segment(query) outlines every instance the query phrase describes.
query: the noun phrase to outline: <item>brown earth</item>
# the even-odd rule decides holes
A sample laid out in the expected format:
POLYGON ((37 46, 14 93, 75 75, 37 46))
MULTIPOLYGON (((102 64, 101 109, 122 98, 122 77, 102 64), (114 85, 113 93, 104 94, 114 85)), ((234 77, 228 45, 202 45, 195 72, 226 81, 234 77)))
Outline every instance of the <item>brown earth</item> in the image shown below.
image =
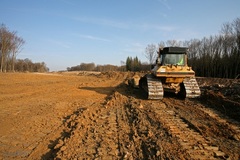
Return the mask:
POLYGON ((141 90, 129 87, 126 80, 134 75, 132 73, 112 72, 105 73, 87 72, 72 72, 70 73, 50 73, 46 74, 22 73, 8 73, 0 74, 0 159, 236 159, 240 159, 240 80, 208 78, 197 78, 202 92, 201 98, 184 100, 172 95, 166 94, 163 100, 145 100, 141 90))

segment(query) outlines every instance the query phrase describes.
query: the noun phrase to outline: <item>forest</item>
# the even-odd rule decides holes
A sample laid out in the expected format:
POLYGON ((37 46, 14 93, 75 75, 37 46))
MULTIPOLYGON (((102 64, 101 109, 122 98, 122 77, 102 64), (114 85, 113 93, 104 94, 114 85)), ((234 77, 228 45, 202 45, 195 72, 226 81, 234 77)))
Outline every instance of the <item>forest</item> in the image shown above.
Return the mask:
POLYGON ((240 18, 236 18, 232 23, 224 23, 219 34, 215 36, 211 36, 208 38, 204 38, 200 40, 194 39, 186 42, 186 45, 189 49, 189 64, 195 71, 198 76, 207 77, 235 78, 239 77, 240 71, 240 18))

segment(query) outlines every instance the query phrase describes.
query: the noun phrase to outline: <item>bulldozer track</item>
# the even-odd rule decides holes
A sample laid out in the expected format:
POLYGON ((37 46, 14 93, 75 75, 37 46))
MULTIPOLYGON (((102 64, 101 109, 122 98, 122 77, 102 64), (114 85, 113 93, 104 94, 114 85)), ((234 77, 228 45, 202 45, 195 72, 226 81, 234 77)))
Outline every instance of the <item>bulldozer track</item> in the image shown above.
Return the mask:
POLYGON ((219 123, 224 123, 227 130, 235 125, 223 118, 217 117, 208 110, 202 107, 199 110, 197 107, 193 109, 189 109, 188 105, 194 106, 194 102, 190 101, 179 100, 172 98, 164 98, 162 104, 158 101, 140 100, 117 93, 115 93, 112 99, 107 102, 101 109, 96 106, 99 104, 94 104, 91 109, 82 111, 81 116, 72 115, 67 122, 66 125, 70 131, 67 137, 62 138, 58 143, 56 158, 61 158, 72 159, 76 158, 105 159, 157 159, 164 158, 171 159, 207 159, 211 160, 220 159, 228 159, 229 150, 233 149, 233 153, 237 153, 238 148, 230 148, 223 146, 227 143, 236 145, 239 141, 222 142, 221 133, 217 133, 205 134, 200 124, 204 118, 206 124, 211 122, 215 125, 219 125, 219 130, 223 127, 219 123), (191 115, 197 118, 198 113, 202 117, 195 120, 191 120, 191 115), (188 108, 191 114, 187 113, 182 107, 188 108), (171 146, 171 152, 168 154, 168 146, 171 146), (77 150, 73 150, 70 148, 77 148, 77 150))
POLYGON ((178 152, 181 148, 176 144, 175 140, 167 136, 167 132, 160 128, 160 123, 154 112, 152 113, 141 109, 140 103, 134 99, 125 97, 118 93, 101 108, 96 107, 96 104, 92 105, 92 109, 82 109, 81 113, 77 115, 71 115, 65 123, 64 136, 59 138, 53 152, 56 152, 54 159, 161 159, 159 158, 168 159, 175 159, 180 156, 178 152), (175 151, 169 153, 167 146, 168 146, 175 151), (122 100, 122 103, 116 103, 115 99, 116 97, 117 101, 122 100), (169 141, 173 141, 170 144, 169 141))
POLYGON ((193 78, 185 78, 183 82, 185 88, 186 94, 186 98, 195 98, 200 96, 201 94, 201 92, 197 82, 195 78, 191 77, 193 78))
POLYGON ((168 107, 166 107, 166 105, 159 106, 159 105, 154 107, 156 113, 160 115, 160 121, 164 124, 164 128, 168 131, 171 136, 179 138, 178 139, 178 141, 180 145, 184 148, 189 155, 191 160, 192 159, 207 159, 212 160, 216 159, 223 158, 226 154, 220 150, 218 146, 213 145, 208 139, 208 137, 204 137, 193 126, 185 119, 172 109, 168 107))
POLYGON ((206 159, 239 159, 238 151, 240 146, 239 125, 236 121, 232 120, 227 117, 220 114, 216 114, 218 111, 210 110, 206 104, 202 104, 197 100, 180 100, 173 98, 168 98, 163 100, 163 101, 167 107, 165 110, 170 110, 170 116, 171 114, 173 119, 173 117, 178 119, 180 123, 175 125, 177 126, 183 122, 185 123, 185 128, 191 132, 184 132, 180 133, 182 140, 186 139, 185 136, 190 138, 190 142, 192 137, 194 141, 188 145, 194 144, 192 148, 190 148, 190 153, 192 149, 197 150, 201 149, 202 154, 201 154, 204 158, 204 154, 210 156, 206 159))
MULTIPOLYGON (((148 99, 156 100, 161 99, 159 100, 163 99, 164 93, 164 91, 162 83, 160 79, 150 74, 149 74, 145 76, 146 82, 145 86, 141 87, 147 92, 148 99)), ((201 93, 200 89, 196 80, 193 76, 192 78, 185 78, 183 82, 184 87, 185 89, 184 93, 186 96, 186 98, 195 98, 200 97, 201 93)))
POLYGON ((147 79, 148 91, 148 99, 163 99, 164 92, 163 88, 162 83, 159 79, 156 78, 151 75, 147 75, 147 79))

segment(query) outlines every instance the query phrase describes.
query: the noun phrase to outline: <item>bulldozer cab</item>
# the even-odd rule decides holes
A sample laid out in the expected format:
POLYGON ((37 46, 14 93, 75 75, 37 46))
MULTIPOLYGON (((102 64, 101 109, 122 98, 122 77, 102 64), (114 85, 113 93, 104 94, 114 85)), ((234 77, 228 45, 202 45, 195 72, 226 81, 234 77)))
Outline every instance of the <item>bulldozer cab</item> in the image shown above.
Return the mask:
POLYGON ((160 65, 163 66, 174 65, 178 65, 183 66, 187 65, 186 62, 186 60, 187 48, 181 47, 166 47, 161 50, 160 48, 159 51, 160 65))

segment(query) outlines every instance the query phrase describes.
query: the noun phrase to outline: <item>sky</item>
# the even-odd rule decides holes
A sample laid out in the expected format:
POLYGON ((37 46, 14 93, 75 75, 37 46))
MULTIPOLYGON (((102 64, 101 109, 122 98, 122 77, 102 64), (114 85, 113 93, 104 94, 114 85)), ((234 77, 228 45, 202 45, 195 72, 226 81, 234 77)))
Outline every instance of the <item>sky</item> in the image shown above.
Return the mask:
POLYGON ((19 59, 29 58, 34 62, 45 62, 50 71, 66 70, 66 68, 78 65, 82 63, 93 63, 101 65, 110 64, 119 66, 126 61, 127 57, 138 57, 143 63, 148 61, 144 55, 145 49, 148 44, 157 44, 162 41, 173 40, 177 40, 182 41, 194 39, 200 39, 214 35, 219 34, 223 24, 228 22, 232 23, 236 18, 240 18, 240 0, 0 0, 0 24, 5 24, 10 31, 17 31, 17 35, 24 39, 25 43, 17 57, 19 59))

